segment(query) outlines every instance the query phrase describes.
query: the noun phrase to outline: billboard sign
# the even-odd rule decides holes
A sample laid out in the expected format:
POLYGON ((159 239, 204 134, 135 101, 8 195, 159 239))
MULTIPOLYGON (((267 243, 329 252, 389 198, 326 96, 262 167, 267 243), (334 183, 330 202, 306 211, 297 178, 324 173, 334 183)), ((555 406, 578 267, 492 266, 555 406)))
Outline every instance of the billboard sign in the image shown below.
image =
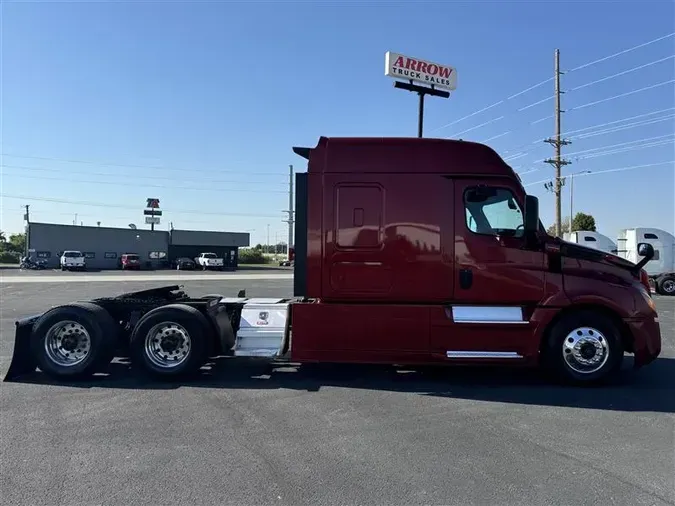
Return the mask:
POLYGON ((385 55, 385 75, 395 79, 410 80, 421 83, 448 90, 455 90, 457 86, 457 76, 455 68, 424 60, 419 59, 388 51, 385 55))

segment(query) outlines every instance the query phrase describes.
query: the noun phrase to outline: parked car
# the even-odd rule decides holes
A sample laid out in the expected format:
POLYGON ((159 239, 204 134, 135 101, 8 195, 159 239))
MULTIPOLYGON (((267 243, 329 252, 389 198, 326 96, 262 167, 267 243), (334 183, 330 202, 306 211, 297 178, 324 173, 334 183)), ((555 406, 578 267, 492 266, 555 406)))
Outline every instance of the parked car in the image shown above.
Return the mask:
POLYGON ((130 253, 126 253, 121 256, 121 265, 123 270, 129 269, 133 269, 140 270, 141 266, 140 256, 137 254, 130 253))
POLYGON ((69 270, 86 270, 86 263, 84 255, 81 251, 70 250, 68 251, 64 251, 60 258, 60 266, 62 271, 69 270))
POLYGON ((173 263, 174 267, 178 270, 194 270, 196 266, 195 262, 191 259, 187 257, 181 257, 176 259, 173 263))

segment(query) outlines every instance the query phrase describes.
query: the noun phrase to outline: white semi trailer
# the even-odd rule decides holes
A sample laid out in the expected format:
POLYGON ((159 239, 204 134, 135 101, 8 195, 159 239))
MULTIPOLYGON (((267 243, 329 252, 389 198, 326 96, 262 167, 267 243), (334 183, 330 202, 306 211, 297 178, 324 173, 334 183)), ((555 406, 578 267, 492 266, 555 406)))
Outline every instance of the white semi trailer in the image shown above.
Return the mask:
POLYGON ((616 243, 606 236, 597 232, 591 231, 575 231, 571 233, 564 233, 563 239, 566 241, 579 244, 606 252, 616 254, 617 252, 617 247, 616 243))
POLYGON ((658 293, 664 295, 675 295, 675 236, 664 230, 653 228, 628 228, 620 230, 617 242, 618 246, 618 255, 630 261, 635 261, 639 259, 637 252, 641 243, 651 244, 654 250, 654 256, 643 268, 647 272, 654 290, 658 293))

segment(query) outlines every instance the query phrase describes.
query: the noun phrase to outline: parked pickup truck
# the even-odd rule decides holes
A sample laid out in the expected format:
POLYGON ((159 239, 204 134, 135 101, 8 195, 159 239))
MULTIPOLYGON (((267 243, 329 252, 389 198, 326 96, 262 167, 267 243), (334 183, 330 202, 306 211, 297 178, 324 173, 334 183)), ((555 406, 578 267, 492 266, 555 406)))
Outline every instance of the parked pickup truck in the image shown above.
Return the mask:
MULTIPOLYGON (((114 357, 129 357, 132 367, 164 380, 196 374, 213 356, 256 357, 299 364, 323 362, 390 364, 401 366, 489 364, 541 368, 556 379, 582 385, 610 380, 620 372, 625 352, 633 354, 635 369, 654 362, 661 352, 660 323, 644 266, 654 257, 654 246, 639 239, 636 262, 548 235, 539 218, 538 198, 527 194, 518 176, 493 149, 481 144, 456 140, 381 138, 321 138, 315 148, 294 148, 295 153, 307 160, 307 172, 296 174, 293 298, 281 287, 280 297, 248 298, 244 289, 235 297, 212 294, 190 296, 175 285, 84 301, 65 303, 16 321, 14 352, 5 381, 39 370, 47 375, 67 381, 103 370, 114 357)), ((199 256, 204 265, 217 265, 209 252, 199 256)))
POLYGON ((85 258, 82 252, 78 251, 64 251, 60 259, 60 264, 61 270, 86 270, 86 263, 85 258))
POLYGON ((209 252, 201 253, 195 260, 197 264, 203 269, 201 270, 213 269, 222 270, 224 266, 224 259, 218 257, 215 253, 209 252))

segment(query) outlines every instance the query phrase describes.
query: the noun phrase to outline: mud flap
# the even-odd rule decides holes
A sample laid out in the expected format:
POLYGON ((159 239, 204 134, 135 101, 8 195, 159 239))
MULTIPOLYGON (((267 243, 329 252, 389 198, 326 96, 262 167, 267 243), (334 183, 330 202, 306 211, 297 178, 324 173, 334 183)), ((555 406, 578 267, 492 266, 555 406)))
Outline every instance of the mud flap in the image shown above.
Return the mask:
POLYGON ((36 372, 37 363, 34 358, 31 349, 30 339, 34 323, 38 320, 40 315, 19 320, 16 323, 15 340, 13 353, 9 368, 5 376, 3 381, 12 381, 17 379, 22 376, 36 372))

